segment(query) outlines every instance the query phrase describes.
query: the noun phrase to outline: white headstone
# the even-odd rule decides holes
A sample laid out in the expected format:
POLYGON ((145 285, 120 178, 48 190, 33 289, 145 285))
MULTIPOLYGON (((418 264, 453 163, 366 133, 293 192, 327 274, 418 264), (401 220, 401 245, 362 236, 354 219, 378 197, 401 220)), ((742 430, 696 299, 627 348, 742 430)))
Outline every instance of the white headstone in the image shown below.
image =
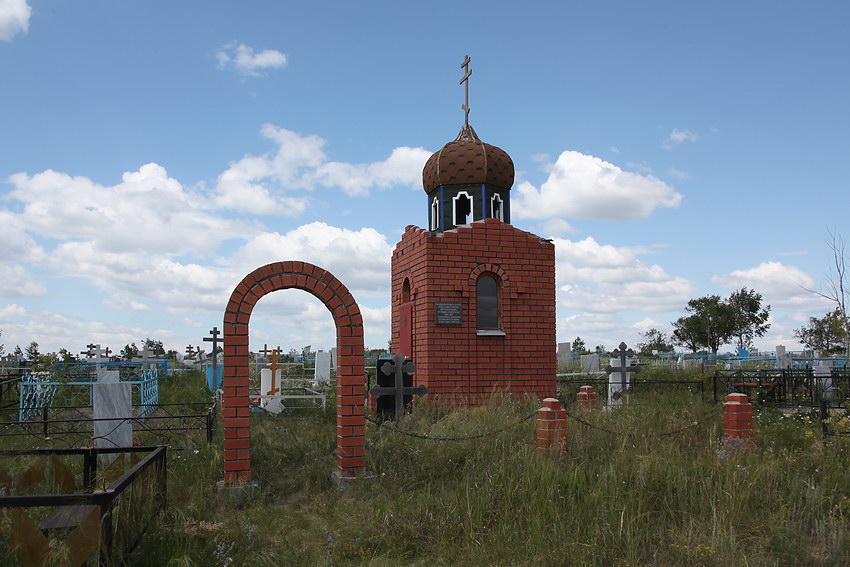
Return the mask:
MULTIPOLYGON (((609 406, 623 405, 625 396, 622 376, 620 372, 613 372, 609 374, 608 393, 608 402, 609 406)), ((621 358, 610 358, 609 365, 614 368, 619 368, 621 365, 621 358)), ((630 373, 626 373, 625 378, 625 389, 627 392, 630 382, 630 373)))
POLYGON ((558 362, 568 364, 570 363, 572 358, 571 347, 571 343, 567 342, 563 343, 558 343, 557 348, 557 356, 558 362))
POLYGON ((598 354, 589 354, 585 355, 581 355, 580 360, 581 368, 581 372, 587 373, 592 372, 599 372, 599 358, 598 354))
POLYGON ((792 365, 791 359, 791 355, 786 352, 786 348, 782 345, 776 345, 776 353, 777 369, 782 370, 790 369, 792 365))
POLYGON ((92 399, 93 403, 94 431, 96 447, 101 448, 127 447, 132 446, 132 423, 128 420, 133 417, 132 412, 132 388, 130 383, 118 381, 118 371, 105 371, 99 368, 98 375, 98 381, 92 385, 93 391, 92 399), (101 380, 102 375, 106 380, 101 380))
POLYGON ((331 355, 328 352, 320 350, 315 353, 315 361, 314 384, 317 385, 322 385, 330 382, 331 355))
POLYGON ((337 347, 334 347, 330 349, 331 357, 331 368, 335 370, 337 367, 337 355, 338 351, 337 347))
POLYGON ((813 373, 817 386, 822 398, 832 398, 835 390, 833 385, 831 364, 830 366, 821 364, 813 366, 813 373))
POLYGON ((261 408, 270 413, 277 414, 281 412, 283 408, 280 392, 282 375, 282 369, 275 369, 274 381, 272 381, 272 370, 268 368, 262 368, 260 371, 261 383, 259 404, 261 408))

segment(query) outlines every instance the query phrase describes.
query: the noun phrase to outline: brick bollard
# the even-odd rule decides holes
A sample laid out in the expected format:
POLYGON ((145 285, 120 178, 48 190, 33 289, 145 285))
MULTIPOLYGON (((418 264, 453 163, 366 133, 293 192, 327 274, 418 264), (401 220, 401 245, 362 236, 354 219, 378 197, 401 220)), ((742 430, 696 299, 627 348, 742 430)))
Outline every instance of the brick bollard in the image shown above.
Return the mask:
POLYGON ((585 385, 580 387, 580 389, 576 396, 577 402, 581 407, 592 408, 596 406, 598 399, 598 394, 594 391, 593 386, 585 385))
POLYGON ((749 445, 754 445, 753 412, 752 405, 748 400, 748 396, 741 393, 732 393, 727 395, 727 400, 723 405, 723 443, 739 443, 749 445))
POLYGON ((538 452, 551 452, 555 451, 559 454, 566 454, 568 439, 567 435, 568 431, 566 416, 566 412, 562 407, 560 401, 555 398, 544 398, 542 407, 537 411, 536 428, 536 445, 538 452))

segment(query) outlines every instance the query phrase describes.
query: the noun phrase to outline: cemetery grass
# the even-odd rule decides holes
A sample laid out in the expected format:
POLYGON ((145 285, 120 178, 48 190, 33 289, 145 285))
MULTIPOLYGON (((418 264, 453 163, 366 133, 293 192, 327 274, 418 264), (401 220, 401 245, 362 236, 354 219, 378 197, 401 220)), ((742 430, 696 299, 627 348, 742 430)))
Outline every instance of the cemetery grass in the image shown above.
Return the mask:
MULTIPOLYGON (((495 396, 485 407, 453 411, 423 402, 400 429, 367 425, 367 476, 340 492, 331 476, 335 466, 335 423, 332 399, 324 415, 251 416, 255 486, 218 492, 215 485, 222 477, 221 435, 210 445, 169 453, 169 508, 149 527, 132 559, 133 564, 154 566, 331 565, 845 565, 850 561, 850 438, 839 436, 824 441, 813 413, 788 418, 768 407, 756 407, 757 446, 736 450, 722 447, 720 407, 686 393, 655 393, 614 411, 580 409, 567 403, 569 413, 591 425, 569 419, 569 450, 565 456, 538 455, 533 443, 536 402, 495 396), (497 434, 465 440, 440 441, 433 438, 465 438, 499 430, 497 434)), ((204 395, 202 385, 181 395, 204 395)))

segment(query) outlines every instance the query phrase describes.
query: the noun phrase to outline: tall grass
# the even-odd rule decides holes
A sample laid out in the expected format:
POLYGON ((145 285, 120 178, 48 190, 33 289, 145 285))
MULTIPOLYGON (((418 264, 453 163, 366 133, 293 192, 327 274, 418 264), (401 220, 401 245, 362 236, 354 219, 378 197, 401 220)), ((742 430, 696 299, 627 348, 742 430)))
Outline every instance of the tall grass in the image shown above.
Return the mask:
POLYGON ((569 406, 570 414, 590 425, 569 419, 569 451, 565 456, 541 455, 534 449, 534 401, 496 398, 480 408, 453 410, 424 402, 398 427, 370 424, 367 431, 367 475, 341 491, 333 483, 335 432, 333 411, 305 417, 256 415, 252 417, 252 456, 257 487, 220 491, 215 488, 222 471, 220 441, 206 448, 169 455, 169 510, 146 535, 133 560, 140 565, 782 565, 841 565, 850 563, 850 468, 850 439, 821 440, 817 423, 760 407, 756 413, 757 446, 735 450, 721 447, 720 408, 691 395, 654 393, 647 397, 632 396, 624 407, 613 410, 590 410, 569 406))

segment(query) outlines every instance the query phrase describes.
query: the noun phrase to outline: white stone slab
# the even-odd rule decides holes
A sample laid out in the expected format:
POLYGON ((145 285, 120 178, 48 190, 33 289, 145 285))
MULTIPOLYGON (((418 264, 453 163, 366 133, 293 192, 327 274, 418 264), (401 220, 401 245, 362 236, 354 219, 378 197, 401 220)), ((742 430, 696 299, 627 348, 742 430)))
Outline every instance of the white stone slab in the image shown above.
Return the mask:
POLYGON ((331 366, 331 353, 319 350, 315 355, 315 361, 314 384, 318 386, 320 385, 329 384, 331 376, 330 372, 331 366))
POLYGON ((130 383, 114 382, 99 382, 92 385, 93 391, 93 415, 95 419, 94 424, 94 435, 96 439, 96 447, 101 448, 127 447, 132 446, 132 423, 127 419, 132 418, 132 388, 130 383))
POLYGON ((590 354, 586 355, 581 355, 580 360, 581 368, 581 372, 599 372, 599 358, 598 354, 590 354))

